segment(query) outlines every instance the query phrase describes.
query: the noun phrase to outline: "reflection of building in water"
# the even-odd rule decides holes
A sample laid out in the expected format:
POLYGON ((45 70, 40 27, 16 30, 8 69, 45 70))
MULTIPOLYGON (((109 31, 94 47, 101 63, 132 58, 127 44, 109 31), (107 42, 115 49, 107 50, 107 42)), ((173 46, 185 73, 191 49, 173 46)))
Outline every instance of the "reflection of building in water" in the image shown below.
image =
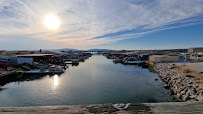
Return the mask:
POLYGON ((53 82, 53 88, 56 88, 58 85, 59 84, 58 75, 54 75, 52 78, 53 82))

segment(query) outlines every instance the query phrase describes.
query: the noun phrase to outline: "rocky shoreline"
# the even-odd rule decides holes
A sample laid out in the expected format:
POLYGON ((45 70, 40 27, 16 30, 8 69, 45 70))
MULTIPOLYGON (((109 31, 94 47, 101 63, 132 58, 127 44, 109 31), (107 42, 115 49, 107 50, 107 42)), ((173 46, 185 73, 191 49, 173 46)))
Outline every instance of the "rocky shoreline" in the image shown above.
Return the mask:
POLYGON ((173 69, 173 68, 175 65, 171 63, 158 63, 154 65, 153 69, 158 73, 160 78, 161 78, 164 83, 165 81, 164 87, 171 90, 170 91, 171 95, 173 95, 173 98, 177 101, 181 102, 196 101, 203 101, 203 85, 199 84, 196 83, 195 80, 191 79, 190 78, 185 76, 185 75, 182 71, 177 69, 173 69))

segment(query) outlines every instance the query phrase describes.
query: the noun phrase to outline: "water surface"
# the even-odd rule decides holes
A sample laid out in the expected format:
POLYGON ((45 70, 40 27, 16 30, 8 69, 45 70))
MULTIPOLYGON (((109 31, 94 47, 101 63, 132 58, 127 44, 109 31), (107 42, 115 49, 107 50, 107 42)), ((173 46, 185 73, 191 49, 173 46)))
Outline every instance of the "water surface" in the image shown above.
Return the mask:
POLYGON ((155 81, 156 78, 159 78, 157 73, 149 72, 149 69, 144 69, 140 67, 135 65, 131 65, 115 64, 109 59, 103 56, 99 55, 94 55, 88 59, 84 62, 79 64, 79 66, 70 66, 65 72, 65 73, 59 76, 58 75, 50 76, 49 75, 43 76, 25 76, 31 81, 26 81, 12 82, 2 87, 6 89, 0 93, 0 106, 33 106, 56 105, 73 105, 90 104, 113 103, 135 103, 158 102, 168 102, 172 101, 172 99, 168 92, 170 92, 164 88, 161 80, 155 81))

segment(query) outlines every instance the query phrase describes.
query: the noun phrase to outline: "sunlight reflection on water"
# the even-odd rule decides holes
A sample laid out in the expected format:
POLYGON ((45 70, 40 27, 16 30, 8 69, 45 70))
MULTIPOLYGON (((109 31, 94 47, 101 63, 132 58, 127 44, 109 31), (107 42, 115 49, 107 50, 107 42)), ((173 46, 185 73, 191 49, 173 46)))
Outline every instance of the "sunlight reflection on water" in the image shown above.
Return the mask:
POLYGON ((53 89, 56 89, 59 84, 58 75, 54 75, 52 78, 53 85, 53 89))

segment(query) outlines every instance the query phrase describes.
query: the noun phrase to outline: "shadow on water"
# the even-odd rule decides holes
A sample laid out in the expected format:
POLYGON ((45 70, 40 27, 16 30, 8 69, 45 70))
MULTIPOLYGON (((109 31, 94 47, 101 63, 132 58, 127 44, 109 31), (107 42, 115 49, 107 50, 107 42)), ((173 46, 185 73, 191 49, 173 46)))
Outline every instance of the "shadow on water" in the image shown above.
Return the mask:
POLYGON ((78 63, 76 64, 72 64, 72 66, 78 66, 80 64, 78 63))
POLYGON ((0 88, 0 92, 4 91, 5 90, 7 89, 5 88, 0 88))
POLYGON ((46 75, 39 74, 37 75, 33 75, 35 74, 31 75, 25 74, 21 76, 22 77, 17 80, 18 81, 31 81, 43 79, 46 75))
POLYGON ((18 76, 19 76, 16 72, 15 74, 11 74, 0 78, 0 86, 3 86, 7 84, 7 83, 14 82, 18 80, 18 76))
POLYGON ((146 98, 146 102, 151 103, 158 103, 158 101, 156 99, 152 98, 148 97, 150 98, 146 98))
POLYGON ((138 64, 139 67, 140 65, 140 67, 145 69, 149 69, 149 66, 146 64, 138 64))
POLYGON ((50 75, 44 74, 20 74, 22 73, 18 74, 17 73, 15 74, 10 75, 5 78, 1 78, 0 81, 1 79, 0 84, 0 93, 8 88, 1 88, 1 86, 4 86, 10 83, 14 82, 21 83, 19 82, 29 81, 42 80, 44 77, 49 76, 51 78, 56 75, 59 77, 63 74, 48 74, 50 75))
MULTIPOLYGON (((147 65, 146 63, 141 63, 143 64, 131 64, 132 65, 138 66, 144 69, 149 69, 150 72, 154 72, 155 71, 151 69, 153 69, 152 66, 147 65)), ((121 64, 123 63, 113 63, 116 64, 121 64)), ((131 65, 129 64, 123 64, 124 65, 131 65)))
POLYGON ((63 75, 61 74, 25 74, 21 76, 22 77, 17 80, 18 81, 23 81, 21 82, 26 81, 30 81, 41 80, 45 77, 47 76, 52 77, 56 75, 60 77, 61 76, 63 75))
MULTIPOLYGON (((44 74, 16 74, 18 73, 14 74, 4 77, 6 78, 1 78, 0 81, 1 79, 0 84, 0 86, 3 86, 10 83, 14 82, 18 82, 31 81, 40 80, 44 78, 46 76, 47 76, 51 77, 55 75, 55 74, 48 74, 50 75, 44 74)), ((4 88, 0 88, 0 92, 4 90, 4 88)), ((61 76, 61 74, 57 74, 59 76, 61 76)))

